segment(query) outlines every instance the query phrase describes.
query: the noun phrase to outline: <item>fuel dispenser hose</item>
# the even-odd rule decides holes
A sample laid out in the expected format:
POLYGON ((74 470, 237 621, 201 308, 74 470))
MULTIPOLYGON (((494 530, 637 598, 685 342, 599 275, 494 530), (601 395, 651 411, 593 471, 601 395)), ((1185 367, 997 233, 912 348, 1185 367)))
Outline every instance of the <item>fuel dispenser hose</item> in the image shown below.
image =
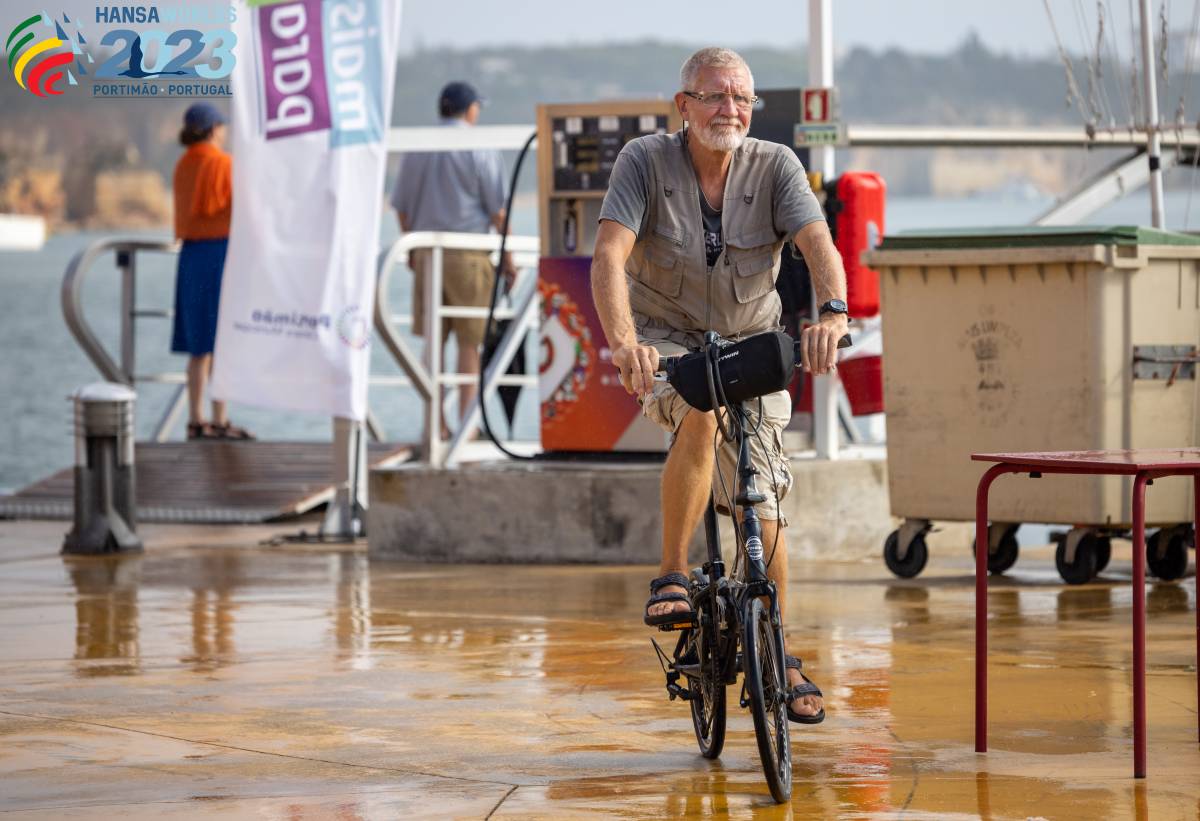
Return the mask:
MULTIPOLYGON (((495 321, 495 313, 501 286, 503 262, 509 230, 515 194, 520 171, 524 160, 537 135, 536 131, 529 136, 517 156, 511 177, 502 230, 500 236, 499 254, 494 273, 494 281, 484 335, 485 347, 491 336, 495 321)), ((493 432, 488 418, 486 398, 484 393, 485 373, 487 369, 486 360, 480 370, 477 396, 480 406, 481 420, 484 431, 498 449, 511 458, 533 462, 537 457, 518 454, 509 450, 493 432)))

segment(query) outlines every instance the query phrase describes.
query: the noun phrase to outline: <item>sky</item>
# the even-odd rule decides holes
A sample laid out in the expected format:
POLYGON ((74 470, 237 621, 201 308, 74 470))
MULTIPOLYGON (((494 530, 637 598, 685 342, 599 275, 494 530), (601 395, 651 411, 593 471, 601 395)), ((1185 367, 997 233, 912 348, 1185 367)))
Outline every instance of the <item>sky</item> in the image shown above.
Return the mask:
MULTIPOLYGON (((689 0, 685 3, 662 0, 609 0, 591 5, 574 0, 403 0, 401 47, 406 53, 420 46, 474 48, 487 45, 549 46, 582 43, 627 42, 652 38, 686 43, 784 47, 800 45, 808 40, 808 0, 689 0)), ((989 49, 1017 56, 1045 57, 1056 53, 1056 45, 1046 10, 1046 0, 832 0, 835 53, 842 53, 858 45, 878 50, 896 47, 914 53, 941 54, 956 49, 973 31, 989 49)), ((1106 31, 1123 57, 1132 51, 1130 18, 1133 0, 1047 0, 1066 49, 1076 54, 1094 48, 1098 5, 1110 16, 1106 31)), ((46 10, 65 11, 94 27, 96 6, 151 4, 151 0, 50 0, 46 10)), ((1157 10, 1166 2, 1172 30, 1189 30, 1199 0, 1151 0, 1156 34, 1159 27, 1157 10)), ((225 6, 226 0, 152 0, 158 6, 225 6)), ((0 15, 0 23, 17 23, 18 11, 0 15)), ((0 9, 16 4, 18 0, 0 0, 0 9)))
MULTIPOLYGON (((807 41, 808 3, 803 0, 691 0, 685 3, 644 0, 609 0, 593 6, 594 14, 583 13, 590 6, 574 0, 523 0, 507 3, 494 0, 404 0, 402 43, 405 48, 454 45, 466 48, 498 44, 540 45, 626 41, 653 38, 743 46, 749 45, 792 46, 807 41)), ((842 51, 859 45, 877 49, 896 47, 919 53, 944 53, 954 49, 973 29, 990 49, 1018 55, 1046 56, 1056 48, 1042 0, 832 0, 835 49, 842 51)), ((1050 0, 1064 37, 1075 35, 1068 46, 1080 40, 1072 15, 1075 5, 1071 0, 1050 0)), ((1104 0, 1115 8, 1118 25, 1128 26, 1127 3, 1104 0)), ((1179 15, 1191 12, 1190 4, 1177 1, 1179 15)))

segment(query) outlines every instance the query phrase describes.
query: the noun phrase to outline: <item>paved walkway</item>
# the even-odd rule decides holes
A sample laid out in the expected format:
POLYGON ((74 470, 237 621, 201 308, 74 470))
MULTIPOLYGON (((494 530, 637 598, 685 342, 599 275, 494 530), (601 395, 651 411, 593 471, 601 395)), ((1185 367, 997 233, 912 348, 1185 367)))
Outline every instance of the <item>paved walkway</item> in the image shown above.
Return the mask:
POLYGON ((258 545, 267 529, 144 526, 147 553, 128 559, 63 559, 57 555, 63 523, 0 523, 0 818, 399 818, 555 818, 603 814, 631 818, 1150 818, 1200 818, 1194 634, 1195 578, 1149 589, 1149 779, 1131 780, 1128 547, 1118 544, 1112 568, 1097 583, 1074 589, 1059 584, 1048 549, 1024 554, 1011 580, 993 584, 992 753, 977 757, 972 747, 972 586, 969 552, 933 545, 930 567, 918 581, 898 582, 879 563, 804 565, 794 575, 789 619, 794 645, 827 695, 829 718, 823 726, 793 728, 795 794, 791 807, 772 806, 758 766, 751 721, 735 708, 726 750, 716 763, 698 757, 685 704, 668 702, 640 613, 651 569, 642 567, 463 567, 370 563, 362 550, 258 545))

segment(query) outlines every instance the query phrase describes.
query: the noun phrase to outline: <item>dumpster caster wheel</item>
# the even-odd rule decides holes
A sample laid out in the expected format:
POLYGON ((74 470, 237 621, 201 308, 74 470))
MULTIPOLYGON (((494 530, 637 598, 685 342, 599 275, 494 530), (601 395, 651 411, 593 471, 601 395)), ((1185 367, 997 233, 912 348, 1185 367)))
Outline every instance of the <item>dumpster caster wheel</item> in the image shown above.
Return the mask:
POLYGON ((1096 572, 1098 574, 1104 571, 1110 563, 1112 551, 1112 547, 1111 538, 1107 536, 1097 536, 1097 549, 1096 572))
MULTIPOLYGON (((989 541, 995 538, 991 535, 999 528, 1003 528, 1003 532, 1000 537, 995 552, 989 551, 987 563, 989 573, 995 575, 1003 574, 1015 564, 1019 555, 1019 546, 1015 535, 1020 524, 991 524, 989 528, 989 541)), ((974 558, 976 547, 975 540, 972 540, 972 555, 974 558)))
POLYGON ((1059 541, 1056 551, 1055 560, 1057 569, 1061 577, 1066 583, 1074 585, 1085 584, 1095 577, 1101 552, 1099 543, 1103 539, 1094 532, 1089 531, 1079 536, 1075 544, 1073 561, 1068 562, 1067 557, 1068 548, 1072 541, 1070 536, 1059 541))
POLYGON ((886 539, 884 547, 884 560, 889 570, 899 578, 913 578, 920 574, 928 560, 928 550, 923 533, 916 535, 909 544, 906 554, 902 559, 899 555, 899 544, 900 530, 892 532, 886 539))
POLYGON ((1187 527, 1161 528, 1146 540, 1146 557, 1147 567, 1154 576, 1164 581, 1171 581, 1181 578, 1186 572, 1188 563, 1187 527))

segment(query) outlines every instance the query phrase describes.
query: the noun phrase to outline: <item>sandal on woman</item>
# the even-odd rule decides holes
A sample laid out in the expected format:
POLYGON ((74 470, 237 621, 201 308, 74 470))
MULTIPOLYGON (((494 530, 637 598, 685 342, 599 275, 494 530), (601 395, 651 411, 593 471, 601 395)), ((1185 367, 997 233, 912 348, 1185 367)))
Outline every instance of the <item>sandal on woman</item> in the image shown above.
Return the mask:
POLYGON ((791 707, 791 702, 799 698, 810 696, 824 697, 821 691, 803 672, 801 659, 790 655, 785 656, 786 668, 798 670, 805 682, 791 688, 785 696, 787 708, 788 721, 805 724, 819 724, 825 720, 825 712, 824 708, 814 715, 804 715, 794 712, 791 707))
POLYGON ((255 436, 243 428, 239 427, 227 422, 223 424, 213 424, 212 427, 216 433, 218 438, 232 440, 255 440, 255 436))
POLYGON ((217 431, 215 426, 207 422, 202 422, 198 423, 189 423, 187 427, 187 438, 189 441, 196 440, 207 440, 218 439, 223 438, 217 431))
POLYGON ((657 626, 691 621, 692 615, 688 596, 683 593, 675 592, 659 593, 663 587, 675 585, 683 587, 686 591, 688 584, 688 579, 684 574, 677 572, 672 572, 651 581, 650 586, 651 595, 646 604, 646 613, 644 617, 644 624, 651 626, 657 626), (649 607, 656 604, 676 601, 688 603, 690 609, 683 611, 675 611, 652 616, 648 614, 649 607))

